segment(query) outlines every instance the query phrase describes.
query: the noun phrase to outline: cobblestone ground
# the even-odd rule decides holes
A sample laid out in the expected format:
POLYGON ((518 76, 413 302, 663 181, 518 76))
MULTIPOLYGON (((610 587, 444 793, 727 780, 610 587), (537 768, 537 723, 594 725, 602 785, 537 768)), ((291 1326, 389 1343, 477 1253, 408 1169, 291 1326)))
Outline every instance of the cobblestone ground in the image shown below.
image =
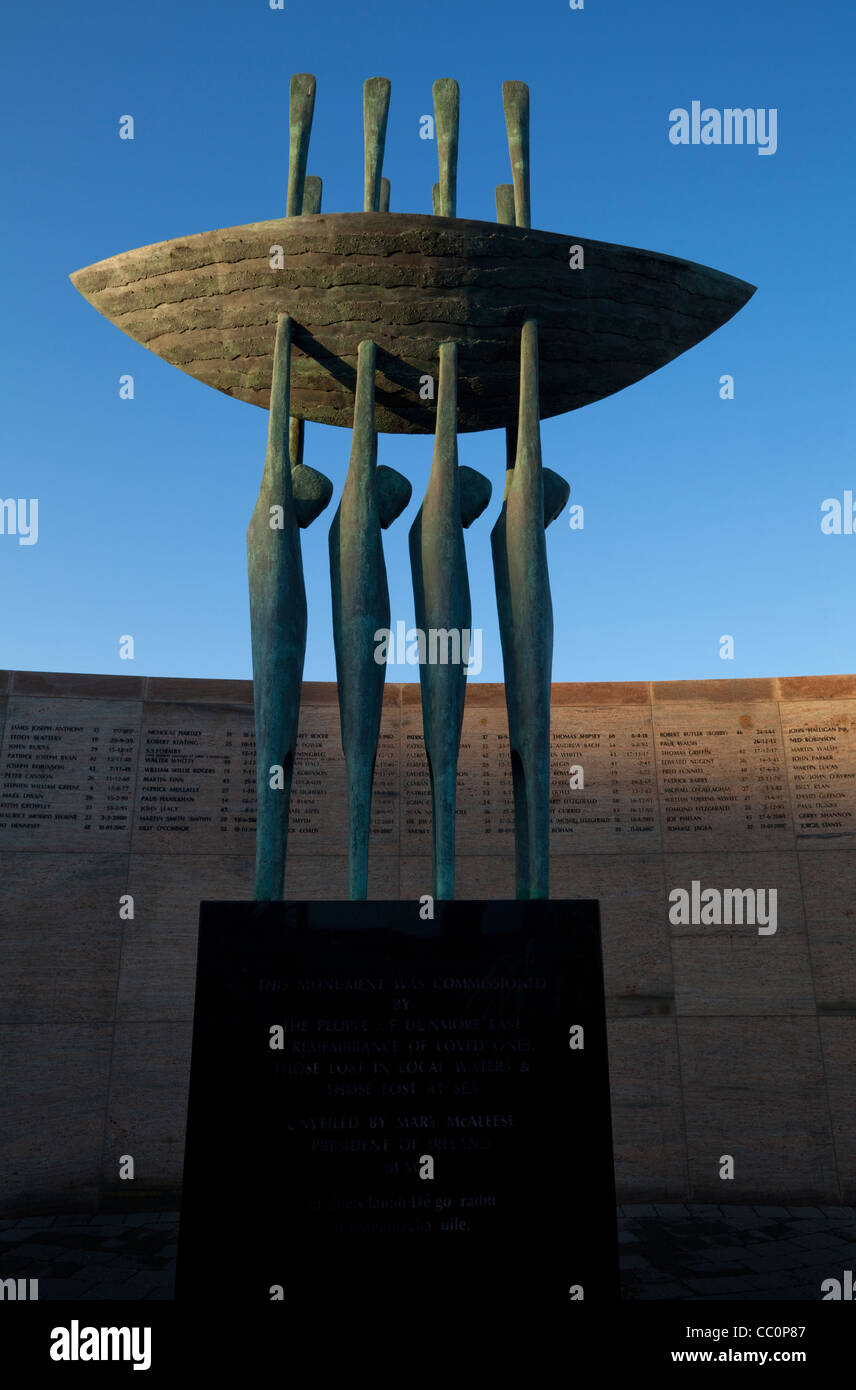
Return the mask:
POLYGON ((14 1220, 0 1220, 0 1277, 39 1278, 39 1300, 107 1300, 172 1299, 179 1216, 178 1211, 87 1215, 32 1216, 14 1220))
MULTIPOLYGON (((856 1270, 856 1211, 853 1207, 729 1206, 667 1204, 636 1204, 619 1207, 618 1218, 622 1290, 624 1299, 819 1301, 824 1279, 841 1277, 844 1269, 856 1270)), ((40 1300, 165 1300, 172 1299, 179 1214, 175 1211, 148 1213, 38 1216, 0 1220, 0 1278, 38 1278, 40 1300)))
POLYGON ((644 1204, 619 1207, 619 1232, 622 1291, 624 1299, 819 1301, 822 1297, 821 1285, 826 1278, 841 1278, 843 1269, 856 1270, 856 1210, 852 1207, 813 1206, 644 1204))

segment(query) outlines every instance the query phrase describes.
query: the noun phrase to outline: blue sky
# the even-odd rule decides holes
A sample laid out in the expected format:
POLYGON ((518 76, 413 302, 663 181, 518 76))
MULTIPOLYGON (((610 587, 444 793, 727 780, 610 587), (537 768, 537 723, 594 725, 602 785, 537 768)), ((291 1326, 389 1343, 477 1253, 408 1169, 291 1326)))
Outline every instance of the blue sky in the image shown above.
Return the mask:
MULTIPOLYGON (((500 83, 522 79, 532 88, 532 225, 559 232, 653 249, 710 265, 758 285, 756 296, 726 327, 664 369, 614 397, 542 424, 543 461, 569 479, 586 528, 572 532, 565 514, 547 532, 555 616, 554 679, 603 681, 835 673, 856 670, 852 609, 856 535, 823 535, 820 503, 856 488, 854 441, 852 68, 856 22, 845 0, 815 7, 792 0, 723 0, 715 6, 668 0, 588 0, 579 12, 561 0, 349 4, 317 0, 272 11, 267 0, 149 0, 145 6, 49 4, 7 12, 3 143, 5 310, 0 498, 39 498, 38 544, 0 535, 0 666, 23 669, 246 678, 251 675, 245 536, 263 465, 267 414, 197 383, 133 342, 97 314, 68 282, 69 272, 135 246, 283 214, 287 173, 289 76, 312 71, 318 81, 309 170, 323 176, 325 211, 357 210, 362 204, 362 80, 387 75, 393 88, 384 172, 392 181, 392 210, 430 211, 437 145, 418 136, 435 77, 454 76, 462 86, 458 215, 493 219, 495 184, 510 179, 500 83), (697 100, 709 107, 777 108, 778 150, 762 158, 754 147, 670 145, 668 112, 697 100), (117 138, 122 114, 135 116, 134 142, 117 138), (119 659, 120 635, 135 636, 135 661, 119 659), (119 400, 119 377, 134 375, 135 400, 119 400), (733 375, 735 399, 720 400, 719 377, 733 375), (721 635, 734 636, 734 660, 719 659, 721 635)), ((483 680, 502 679, 488 536, 501 496, 505 438, 495 432, 461 437, 459 459, 492 477, 494 502, 467 534, 474 623, 484 629, 483 680)), ((378 456, 414 482, 413 502, 385 537, 394 618, 414 622, 406 537, 430 470, 431 438, 382 436, 378 456)), ((333 507, 302 537, 310 600, 307 679, 334 679, 326 535, 333 507)), ((350 445, 349 431, 309 425, 305 459, 342 487, 350 445)), ((388 679, 414 679, 416 667, 391 667, 388 679)))

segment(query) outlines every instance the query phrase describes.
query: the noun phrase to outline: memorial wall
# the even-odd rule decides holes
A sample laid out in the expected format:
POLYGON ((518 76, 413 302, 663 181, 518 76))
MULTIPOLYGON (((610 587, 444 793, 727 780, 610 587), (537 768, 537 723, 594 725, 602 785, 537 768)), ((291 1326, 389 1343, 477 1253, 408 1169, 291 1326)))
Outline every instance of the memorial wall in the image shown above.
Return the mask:
MULTIPOLYGON (((617 1187, 620 1200, 856 1202, 856 1111, 851 1100, 856 1048, 856 676, 657 683, 562 684, 552 687, 551 897, 600 899, 617 1187), (733 1160, 733 1179, 720 1177, 726 1154, 733 1160)), ((144 1196, 174 1205, 181 1184, 199 901, 251 897, 255 814, 254 738, 251 683, 17 672, 0 675, 0 1043, 6 1080, 0 1154, 0 1209, 94 1207, 107 1196, 144 1196), (119 1180, 119 1159, 129 1153, 135 1160, 134 1184, 119 1180)), ((387 686, 375 785, 370 898, 413 900, 431 892, 430 800, 418 684, 387 686)), ((470 684, 459 768, 457 895, 491 899, 513 896, 513 826, 504 693, 500 685, 470 684)), ((345 782, 334 683, 304 685, 286 874, 286 896, 302 900, 346 897, 345 782)), ((573 1099, 556 1097, 568 1110, 569 1143, 585 1143, 574 1124, 573 1099)))

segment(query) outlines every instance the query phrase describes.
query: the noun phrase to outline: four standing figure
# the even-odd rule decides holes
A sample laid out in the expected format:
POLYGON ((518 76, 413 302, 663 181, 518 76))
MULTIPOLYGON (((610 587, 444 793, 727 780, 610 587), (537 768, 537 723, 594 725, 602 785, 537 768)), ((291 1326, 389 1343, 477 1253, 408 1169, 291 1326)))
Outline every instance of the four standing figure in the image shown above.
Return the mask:
MULTIPOLYGON (((256 899, 283 897, 290 799, 306 638, 306 607, 299 534, 331 501, 332 483, 303 464, 303 421, 289 418, 292 318, 281 314, 277 320, 266 462, 259 496, 248 531, 257 769, 256 899)), ((552 615, 544 530, 566 504, 569 485, 541 465, 538 381, 538 324, 531 318, 520 324, 520 388, 517 426, 507 430, 507 465, 503 504, 491 537, 505 680, 514 800, 517 898, 549 896, 549 776, 552 615)), ((349 897, 367 897, 371 799, 382 712, 385 665, 376 661, 376 633, 390 626, 389 594, 381 534, 410 501, 410 483, 392 469, 378 468, 375 417, 376 344, 367 337, 358 349, 353 436, 349 468, 329 537, 334 639, 342 740, 348 787, 349 897)), ((454 897, 456 782, 465 697, 471 609, 463 531, 486 508, 492 491, 487 478, 457 463, 458 344, 449 340, 439 344, 434 458, 426 492, 410 531, 409 542, 417 628, 423 634, 458 634, 457 661, 430 660, 438 651, 422 650, 420 664, 423 727, 432 798, 434 898, 454 897)), ((321 181, 305 174, 315 95, 315 78, 301 73, 291 81, 287 217, 321 213, 321 181)), ((511 81, 502 87, 514 184, 497 188, 497 220, 529 227, 529 99, 526 84, 511 81)), ((391 188, 381 172, 391 89, 387 79, 371 78, 364 84, 365 212, 388 212, 391 188)), ((460 91, 455 80, 441 79, 433 87, 440 178, 433 193, 434 215, 455 219, 460 91)))

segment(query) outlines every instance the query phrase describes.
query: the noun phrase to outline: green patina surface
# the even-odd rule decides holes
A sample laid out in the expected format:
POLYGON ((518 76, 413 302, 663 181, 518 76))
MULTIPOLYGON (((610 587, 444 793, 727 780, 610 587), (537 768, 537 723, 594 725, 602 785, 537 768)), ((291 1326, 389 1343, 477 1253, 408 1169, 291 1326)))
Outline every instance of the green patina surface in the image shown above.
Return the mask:
MULTIPOLYGON (((496 223, 457 219, 458 83, 440 78, 433 87, 439 177, 432 190, 433 216, 390 213, 390 184, 381 174, 390 102, 390 81, 376 76, 364 82, 364 207, 361 213, 321 214, 322 182, 306 172, 316 87, 312 74, 295 74, 290 85, 289 162, 285 218, 201 234, 127 252, 75 273, 71 280, 102 314, 169 362, 221 391, 269 409, 267 454, 258 498, 247 533, 257 756, 256 899, 282 898, 308 612, 299 535, 331 502, 333 483, 303 461, 305 419, 353 428, 349 467, 329 537, 335 657, 348 795, 349 894, 366 898, 372 789, 382 710, 385 663, 376 661, 376 632, 391 625, 382 534, 410 501, 411 484, 393 469, 377 465, 377 431, 434 433, 431 476, 408 537, 417 623, 422 632, 470 633, 472 620, 463 531, 484 511, 492 492, 488 478, 457 463, 459 431, 506 428, 505 484, 501 509, 491 534, 511 752, 518 898, 546 898, 549 893, 549 750, 553 624, 544 530, 568 503, 569 483, 542 464, 539 420, 608 396, 662 366, 726 322, 755 291, 741 280, 677 258, 585 239, 585 272, 568 267, 569 237, 531 229, 528 87, 507 81, 502 90, 512 182, 496 186, 496 223)), ((454 896, 456 783, 466 684, 464 659, 420 664, 424 738, 432 793, 434 896, 454 896)))

